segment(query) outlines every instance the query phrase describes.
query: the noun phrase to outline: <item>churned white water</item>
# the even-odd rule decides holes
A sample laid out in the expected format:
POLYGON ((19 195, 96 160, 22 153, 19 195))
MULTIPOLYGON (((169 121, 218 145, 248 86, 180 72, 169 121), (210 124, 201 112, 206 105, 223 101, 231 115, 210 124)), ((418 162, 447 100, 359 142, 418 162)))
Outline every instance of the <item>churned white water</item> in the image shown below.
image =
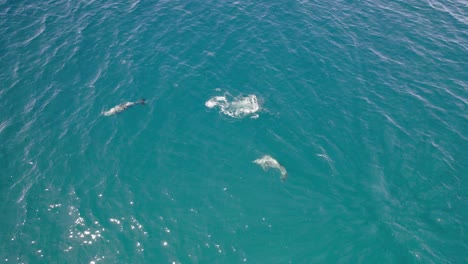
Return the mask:
POLYGON ((257 98, 255 94, 250 94, 246 96, 241 96, 233 97, 228 94, 226 94, 222 96, 215 96, 211 98, 205 102, 205 106, 209 108, 213 108, 218 107, 221 113, 234 118, 243 118, 249 116, 252 118, 258 118, 257 112, 261 109, 257 98))

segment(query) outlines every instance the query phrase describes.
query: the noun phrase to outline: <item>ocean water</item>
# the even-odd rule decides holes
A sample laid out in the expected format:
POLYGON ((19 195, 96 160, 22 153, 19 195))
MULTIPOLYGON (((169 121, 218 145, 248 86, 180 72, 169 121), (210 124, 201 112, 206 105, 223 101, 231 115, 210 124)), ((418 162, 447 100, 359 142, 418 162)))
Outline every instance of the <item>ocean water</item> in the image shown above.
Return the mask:
POLYGON ((264 1, 218 1, 0 0, 0 263, 468 263, 468 3, 462 0, 264 1), (102 112, 122 103, 146 98, 146 105, 136 105, 114 116, 102 116, 102 112), (266 155, 275 160, 268 163, 258 161, 266 155))

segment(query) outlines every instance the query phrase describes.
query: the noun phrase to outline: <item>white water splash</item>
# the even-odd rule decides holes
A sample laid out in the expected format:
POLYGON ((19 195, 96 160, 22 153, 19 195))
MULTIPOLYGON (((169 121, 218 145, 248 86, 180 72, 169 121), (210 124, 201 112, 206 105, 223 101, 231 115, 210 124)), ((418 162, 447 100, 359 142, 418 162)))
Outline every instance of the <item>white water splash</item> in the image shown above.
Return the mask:
POLYGON ((278 169, 280 171, 281 175, 281 180, 285 180, 286 179, 288 175, 286 170, 277 160, 272 157, 268 155, 264 155, 264 156, 260 158, 253 161, 255 163, 261 166, 265 171, 269 169, 270 168, 278 169))
POLYGON ((260 110, 260 106, 257 99, 256 95, 251 94, 246 96, 240 96, 230 99, 231 96, 228 93, 223 96, 216 96, 211 98, 205 102, 205 106, 209 108, 219 107, 221 113, 234 118, 243 118, 247 116, 251 116, 251 118, 258 118, 258 114, 255 113, 260 110))

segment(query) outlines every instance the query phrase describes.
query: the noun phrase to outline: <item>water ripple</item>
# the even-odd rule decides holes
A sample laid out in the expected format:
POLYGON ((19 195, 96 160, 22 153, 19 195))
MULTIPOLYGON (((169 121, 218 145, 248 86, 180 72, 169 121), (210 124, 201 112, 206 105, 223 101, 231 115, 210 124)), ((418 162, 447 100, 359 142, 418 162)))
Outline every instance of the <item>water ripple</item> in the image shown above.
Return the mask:
POLYGON ((16 3, 0 0, 0 99, 2 114, 0 122, 0 162, 4 167, 0 189, 6 231, 0 232, 0 255, 12 262, 54 262, 59 251, 63 262, 142 262, 156 258, 163 262, 198 262, 203 258, 218 262, 259 262, 273 260, 284 262, 349 262, 378 260, 392 262, 460 262, 467 247, 462 235, 466 227, 463 201, 467 111, 468 100, 464 56, 468 49, 466 28, 466 2, 453 0, 399 1, 295 1, 287 3, 240 1, 163 1, 53 0, 16 3), (256 120, 228 121, 210 113, 202 106, 218 86, 238 94, 261 94, 264 116, 256 120), (265 176, 249 162, 263 153, 271 153, 292 175, 283 185, 265 176), (105 107, 144 96, 149 98, 147 107, 106 119, 99 115, 105 107), (254 236, 270 242, 258 246, 254 236))

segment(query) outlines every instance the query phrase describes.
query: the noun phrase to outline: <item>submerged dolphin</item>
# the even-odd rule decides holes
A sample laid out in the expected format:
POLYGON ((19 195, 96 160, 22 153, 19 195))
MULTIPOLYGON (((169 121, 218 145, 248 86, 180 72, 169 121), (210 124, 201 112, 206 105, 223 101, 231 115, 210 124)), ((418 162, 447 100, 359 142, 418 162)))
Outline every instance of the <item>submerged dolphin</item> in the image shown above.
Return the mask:
POLYGON ((135 102, 128 102, 120 104, 114 107, 107 111, 102 112, 103 115, 105 116, 109 116, 120 113, 121 112, 135 105, 139 104, 144 105, 146 100, 145 99, 141 99, 135 102))

